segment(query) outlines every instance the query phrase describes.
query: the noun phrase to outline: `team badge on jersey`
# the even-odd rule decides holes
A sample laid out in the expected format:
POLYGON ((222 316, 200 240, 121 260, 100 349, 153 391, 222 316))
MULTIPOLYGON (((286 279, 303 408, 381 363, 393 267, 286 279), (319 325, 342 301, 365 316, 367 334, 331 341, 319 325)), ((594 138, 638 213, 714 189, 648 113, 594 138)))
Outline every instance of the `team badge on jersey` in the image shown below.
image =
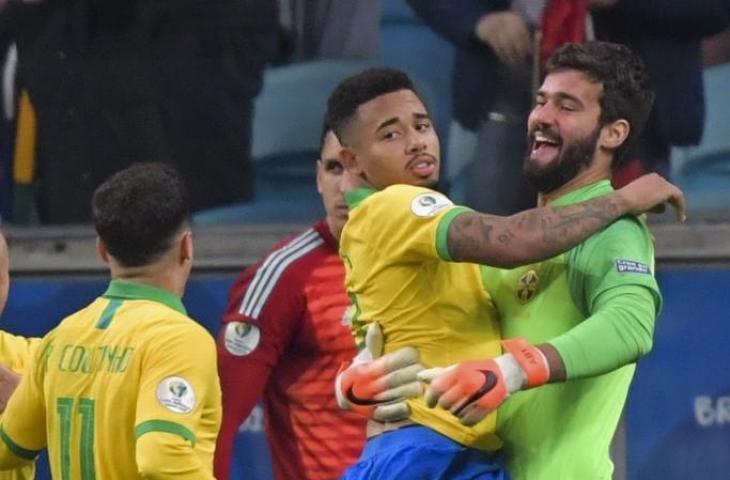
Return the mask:
POLYGON ((519 278, 516 293, 517 298, 523 305, 533 299, 537 292, 539 284, 539 277, 535 270, 528 270, 519 278))
POLYGON ((227 351, 233 355, 238 356, 243 356, 247 355, 256 349, 260 341, 260 329, 255 325, 245 322, 231 322, 226 325, 224 336, 224 345, 227 351))
POLYGON ((183 414, 188 413, 194 409, 196 401, 195 393, 191 384, 182 377, 174 376, 168 377, 161 381, 156 390, 156 395, 159 401, 164 407, 173 412, 183 414))
POLYGON ((446 196, 435 192, 433 193, 424 193, 417 196, 411 201, 411 209, 413 214, 419 217, 432 217, 445 208, 454 205, 446 196))

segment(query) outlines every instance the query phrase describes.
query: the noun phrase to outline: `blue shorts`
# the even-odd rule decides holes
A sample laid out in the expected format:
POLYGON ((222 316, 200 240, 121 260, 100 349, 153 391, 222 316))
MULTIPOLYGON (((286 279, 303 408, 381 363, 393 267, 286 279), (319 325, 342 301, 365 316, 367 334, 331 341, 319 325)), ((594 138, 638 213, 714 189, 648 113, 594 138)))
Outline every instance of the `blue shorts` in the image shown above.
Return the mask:
POLYGON ((453 480, 508 480, 508 475, 495 455, 491 455, 475 449, 466 447, 428 428, 420 426, 409 426, 373 437, 368 440, 358 462, 347 470, 343 476, 342 480, 438 480, 442 479, 453 480))

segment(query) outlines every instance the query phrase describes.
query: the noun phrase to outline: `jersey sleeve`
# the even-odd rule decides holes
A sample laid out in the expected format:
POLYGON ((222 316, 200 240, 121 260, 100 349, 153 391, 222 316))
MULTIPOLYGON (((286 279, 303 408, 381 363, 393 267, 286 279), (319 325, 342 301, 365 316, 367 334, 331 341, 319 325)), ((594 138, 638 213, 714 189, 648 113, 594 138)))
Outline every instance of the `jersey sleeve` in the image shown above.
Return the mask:
POLYGON ((16 373, 20 373, 23 369, 25 365, 29 362, 32 352, 34 352, 41 340, 38 338, 29 338, 13 335, 7 332, 0 330, 0 363, 16 373))
MULTIPOLYGON (((0 424, 0 470, 14 468, 33 461, 47 443, 46 432, 46 415, 43 391, 43 366, 52 349, 52 345, 48 341, 40 342, 35 339, 32 343, 20 342, 18 352, 23 356, 27 355, 25 368, 22 370, 20 383, 12 395, 2 417, 0 424)), ((11 338, 6 336, 3 342, 11 338)), ((22 337, 13 337, 17 339, 22 337)))
POLYGON ((431 259, 451 261, 447 243, 449 224, 460 214, 471 211, 469 208, 454 205, 449 198, 438 192, 420 187, 404 185, 395 185, 375 194, 363 205, 367 209, 362 212, 368 216, 371 227, 368 232, 375 247, 381 252, 405 262, 431 259))
POLYGON ((223 405, 223 418, 215 453, 215 472, 217 479, 228 479, 234 439, 240 425, 248 416, 263 392, 270 374, 298 328, 305 308, 305 301, 301 277, 295 263, 277 272, 285 258, 278 250, 260 263, 244 271, 234 283, 229 294, 229 301, 217 340, 219 373, 221 382, 223 405))
POLYGON ((568 271, 571 294, 584 314, 589 315, 595 311, 598 298, 611 288, 630 285, 643 287, 650 291, 654 299, 657 315, 661 307, 661 295, 655 278, 654 265, 654 251, 652 239, 643 221, 636 217, 624 217, 611 225, 600 233, 590 238, 579 248, 571 252, 570 267, 568 271))
MULTIPOLYGON (((155 441, 155 448, 151 451, 144 451, 146 468, 163 472, 167 467, 164 452, 177 451, 177 459, 183 459, 189 464, 194 464, 199 478, 208 478, 211 474, 210 469, 202 464, 193 449, 199 428, 213 429, 217 431, 218 425, 207 425, 211 420, 206 414, 211 408, 220 409, 220 391, 218 382, 215 343, 204 329, 191 321, 162 322, 160 327, 150 332, 154 339, 154 346, 149 345, 144 353, 136 411, 134 435, 138 441, 137 449, 140 454, 140 438, 147 435, 154 435, 151 439, 146 437, 145 442, 155 441), (181 445, 186 446, 180 454, 181 445)), ((196 478, 194 473, 188 478, 196 478)))
POLYGON ((661 296, 654 275, 653 245, 645 226, 637 219, 622 219, 588 242, 574 253, 568 275, 573 299, 587 317, 583 322, 564 334, 550 341, 560 354, 565 366, 568 379, 573 379, 603 374, 635 361, 651 349, 655 319, 661 306, 661 296))

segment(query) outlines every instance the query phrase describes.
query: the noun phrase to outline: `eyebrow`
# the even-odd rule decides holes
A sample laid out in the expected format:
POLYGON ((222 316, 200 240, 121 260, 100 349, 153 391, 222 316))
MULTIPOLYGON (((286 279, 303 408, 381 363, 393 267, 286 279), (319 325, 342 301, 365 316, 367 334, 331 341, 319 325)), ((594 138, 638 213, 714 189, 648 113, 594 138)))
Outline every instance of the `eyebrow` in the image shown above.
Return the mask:
MULTIPOLYGON (((380 130, 396 123, 400 120, 399 117, 393 117, 388 119, 383 122, 376 128, 376 132, 380 131, 380 130)), ((414 113, 413 116, 416 120, 430 119, 430 116, 426 113, 414 113)))

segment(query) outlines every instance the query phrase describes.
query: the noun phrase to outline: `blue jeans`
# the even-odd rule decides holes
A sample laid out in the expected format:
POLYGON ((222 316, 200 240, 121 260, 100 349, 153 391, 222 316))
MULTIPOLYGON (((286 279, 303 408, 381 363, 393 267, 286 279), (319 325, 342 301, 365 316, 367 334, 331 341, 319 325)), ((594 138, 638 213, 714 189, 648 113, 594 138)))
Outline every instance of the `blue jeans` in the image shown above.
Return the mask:
POLYGON ((466 447, 428 428, 420 426, 410 426, 376 436, 368 440, 359 461, 345 472, 342 480, 474 480, 478 479, 493 480, 509 480, 508 475, 496 457, 475 449, 466 447))

